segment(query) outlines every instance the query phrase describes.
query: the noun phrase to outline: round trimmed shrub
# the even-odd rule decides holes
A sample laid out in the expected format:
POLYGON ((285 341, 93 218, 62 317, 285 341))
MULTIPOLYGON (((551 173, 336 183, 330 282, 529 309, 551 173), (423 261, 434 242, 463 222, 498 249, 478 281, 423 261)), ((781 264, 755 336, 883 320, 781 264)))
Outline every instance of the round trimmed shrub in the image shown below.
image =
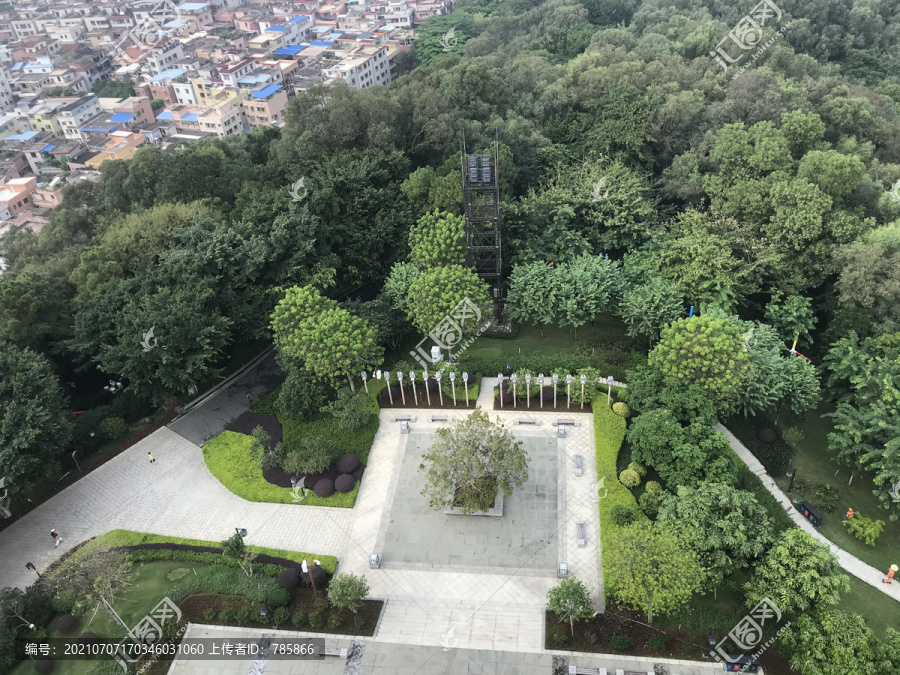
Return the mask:
POLYGON ((613 412, 619 416, 625 418, 629 418, 631 414, 630 407, 626 403, 622 402, 615 402, 612 407, 613 412))
POLYGON ((295 626, 301 626, 306 623, 306 616, 303 612, 299 611, 291 615, 291 623, 295 626))
POLYGON ((660 493, 662 489, 660 484, 655 481, 648 481, 645 486, 645 492, 651 494, 656 494, 660 493))
POLYGON ((339 628, 341 625, 341 619, 339 615, 335 614, 331 614, 328 619, 327 623, 330 628, 335 629, 339 628))
POLYGON ((629 649, 632 645, 632 640, 626 635, 615 635, 611 637, 610 644, 614 649, 622 651, 629 649))
POLYGON ((356 481, 354 477, 348 473, 344 473, 336 478, 334 482, 334 489, 340 493, 348 493, 355 487, 356 481))
POLYGON ((634 488, 640 484, 640 476, 636 471, 629 469, 624 469, 619 475, 619 480, 625 487, 634 488))
POLYGON ((758 433, 758 437, 761 442, 768 444, 775 442, 776 438, 777 438, 775 433, 772 429, 766 428, 762 428, 758 433))
POLYGON ((317 481, 313 489, 314 493, 321 498, 325 498, 331 496, 334 492, 334 481, 327 478, 323 478, 317 481))
POLYGON ((236 621, 240 624, 245 625, 254 622, 259 615, 259 609, 257 605, 248 604, 243 606, 236 611, 236 621))
POLYGON ((77 599, 77 594, 73 589, 65 588, 58 591, 53 597, 51 601, 52 608, 58 613, 71 613, 77 599))
POLYGON ((636 472, 639 476, 643 478, 647 475, 647 469, 642 465, 636 462, 632 462, 628 465, 628 469, 636 472))
POLYGON ((53 659, 49 658, 42 658, 35 661, 34 666, 35 671, 39 673, 44 674, 52 672, 55 664, 53 659))
POLYGON ((279 587, 288 591, 297 587, 300 582, 300 570, 293 568, 286 569, 278 576, 277 581, 279 587))
POLYGON ((615 504, 610 510, 610 519, 616 526, 625 526, 633 522, 635 515, 632 509, 622 504, 615 504))
POLYGON ((288 623, 291 617, 290 610, 286 607, 280 607, 274 610, 273 619, 276 625, 288 623))
POLYGON ((597 634, 589 630, 584 631, 584 637, 587 642, 592 645, 596 643, 597 639, 597 634))
POLYGON ((218 621, 223 624, 228 625, 235 621, 236 616, 236 612, 232 609, 224 609, 218 613, 218 621))
POLYGON ((661 651, 665 649, 665 639, 660 635, 654 635, 649 638, 649 647, 655 651, 661 651))
POLYGON ((213 620, 216 615, 216 611, 212 608, 205 608, 202 613, 203 619, 208 622, 213 620))
POLYGON ((68 634, 75 630, 77 626, 77 618, 71 614, 64 614, 58 618, 55 625, 58 631, 64 634, 68 634))
POLYGON ((310 612, 308 616, 308 620, 311 627, 316 628, 321 628, 324 622, 322 616, 320 612, 310 612))
POLYGON ((553 632, 553 639, 556 644, 565 644, 568 640, 568 634, 558 630, 553 632))
POLYGON ((282 588, 276 588, 269 592, 267 596, 267 603, 271 608, 275 609, 286 606, 290 600, 290 593, 286 590, 282 588))
POLYGON ((513 392, 505 388, 503 392, 498 394, 494 397, 495 403, 499 404, 502 394, 502 401, 504 406, 511 406, 513 403, 513 392))
POLYGON ((339 459, 336 465, 337 470, 339 474, 350 474, 354 472, 359 465, 359 462, 356 456, 352 454, 344 454, 339 459))

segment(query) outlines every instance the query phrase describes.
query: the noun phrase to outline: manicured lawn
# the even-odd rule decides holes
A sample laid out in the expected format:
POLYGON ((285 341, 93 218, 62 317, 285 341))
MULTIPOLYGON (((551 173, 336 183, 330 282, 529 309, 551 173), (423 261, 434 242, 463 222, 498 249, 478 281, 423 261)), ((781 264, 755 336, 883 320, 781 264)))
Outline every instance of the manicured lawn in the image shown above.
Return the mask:
POLYGON ((844 594, 836 608, 851 613, 856 613, 864 617, 866 621, 880 639, 885 640, 888 627, 900 631, 900 603, 864 582, 849 574, 850 580, 851 593, 844 594))
MULTIPOLYGON (((72 554, 67 560, 76 560, 83 556, 96 551, 119 547, 143 544, 168 543, 212 547, 219 547, 221 542, 176 537, 139 532, 121 529, 116 529, 95 538, 72 554)), ((326 572, 333 573, 337 564, 337 557, 308 552, 292 551, 248 545, 247 549, 253 552, 283 558, 297 562, 301 562, 306 558, 312 558, 320 560, 321 566, 326 572)), ((186 566, 187 562, 181 565, 186 566)))
MULTIPOLYGON (((550 325, 543 327, 544 338, 537 326, 524 324, 520 326, 518 338, 511 340, 507 340, 479 337, 465 353, 465 358, 486 358, 520 353, 549 355, 578 353, 579 348, 596 340, 622 341, 632 345, 633 339, 627 336, 625 324, 617 317, 610 315, 605 315, 597 318, 593 329, 588 325, 579 329, 576 340, 571 328, 566 328, 550 325)), ((639 351, 643 348, 642 344, 634 347, 639 351)))
MULTIPOLYGON (((832 420, 820 416, 834 408, 828 404, 823 404, 816 410, 809 413, 802 424, 798 425, 805 437, 794 455, 793 466, 797 471, 796 476, 810 482, 827 484, 838 490, 841 496, 837 506, 832 512, 823 514, 823 524, 819 529, 820 533, 843 549, 867 563, 886 573, 891 564, 900 564, 900 522, 891 522, 887 511, 881 508, 879 500, 872 493, 873 486, 871 474, 863 473, 838 462, 833 454, 827 449, 827 434, 833 430, 832 420), (842 524, 844 512, 851 506, 854 511, 872 519, 885 521, 885 525, 874 547, 867 545, 848 534, 842 524), (852 485, 847 485, 852 472, 853 476, 852 485)), ((773 477, 786 494, 790 480, 783 475, 773 477)), ((809 495, 801 493, 795 486, 790 498, 810 499, 809 495)))
MULTIPOLYGON (((205 462, 210 471, 225 487, 238 496, 249 501, 280 503, 295 503, 346 508, 352 508, 359 490, 359 483, 348 493, 336 493, 326 498, 321 498, 309 491, 307 497, 301 502, 295 501, 292 490, 272 484, 266 481, 258 464, 250 455, 252 438, 247 435, 229 431, 224 431, 203 446, 202 450, 205 462)), ((288 425, 284 426, 285 445, 288 441, 288 425)), ((304 436, 297 437, 297 442, 304 436)))

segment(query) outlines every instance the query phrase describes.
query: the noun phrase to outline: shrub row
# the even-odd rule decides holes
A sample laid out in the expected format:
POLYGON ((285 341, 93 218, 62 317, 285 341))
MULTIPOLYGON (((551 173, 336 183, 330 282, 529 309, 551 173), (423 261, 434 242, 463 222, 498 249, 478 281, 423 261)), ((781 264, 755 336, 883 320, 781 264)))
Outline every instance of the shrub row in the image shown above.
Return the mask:
POLYGON ((556 355, 534 354, 514 354, 506 356, 471 358, 462 357, 459 365, 459 369, 484 377, 495 377, 499 373, 507 374, 506 366, 508 362, 514 372, 522 370, 538 373, 542 372, 546 375, 556 372, 562 376, 586 368, 593 368, 599 371, 603 377, 611 375, 617 380, 621 381, 625 379, 625 367, 610 365, 602 355, 556 355))
MULTIPOLYGON (((600 500, 598 504, 599 512, 601 551, 605 549, 616 535, 618 528, 612 520, 612 513, 615 506, 624 506, 635 512, 635 521, 646 520, 646 517, 639 508, 632 492, 619 482, 617 475, 617 458, 625 437, 626 420, 613 412, 603 396, 598 396, 593 402, 595 446, 598 486, 602 477, 604 483, 603 487, 598 489, 600 500)), ((604 592, 607 598, 611 598, 612 589, 607 579, 607 568, 603 565, 604 585, 604 592)))

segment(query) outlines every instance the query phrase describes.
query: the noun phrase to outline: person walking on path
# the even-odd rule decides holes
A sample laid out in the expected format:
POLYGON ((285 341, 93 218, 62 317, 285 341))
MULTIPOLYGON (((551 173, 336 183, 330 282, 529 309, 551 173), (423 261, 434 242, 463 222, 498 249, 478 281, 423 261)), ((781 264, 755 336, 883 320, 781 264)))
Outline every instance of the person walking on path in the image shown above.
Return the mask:
POLYGON ((50 533, 55 542, 55 548, 56 546, 57 548, 62 540, 55 529, 51 529, 50 533))
POLYGON ((149 462, 154 464, 155 460, 152 454, 148 450, 148 454, 149 462))

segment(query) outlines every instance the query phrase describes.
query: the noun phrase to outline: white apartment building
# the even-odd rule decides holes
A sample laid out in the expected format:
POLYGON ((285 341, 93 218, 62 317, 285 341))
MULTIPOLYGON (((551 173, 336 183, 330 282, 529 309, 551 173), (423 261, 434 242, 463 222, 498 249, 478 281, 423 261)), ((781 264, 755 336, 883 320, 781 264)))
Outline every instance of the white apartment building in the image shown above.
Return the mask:
POLYGON ((340 63, 325 70, 324 73, 327 79, 344 79, 352 88, 363 89, 375 85, 387 85, 391 80, 391 71, 387 56, 388 50, 386 46, 373 46, 361 48, 345 59, 340 63))
POLYGON ((11 111, 14 104, 14 98, 10 82, 10 70, 5 66, 0 66, 0 112, 5 113, 11 111))
POLYGON ((177 42, 171 42, 163 46, 152 49, 146 52, 145 56, 147 64, 152 74, 156 75, 172 67, 174 63, 184 58, 185 55, 183 45, 177 42))
POLYGON ((63 107, 58 114, 57 119, 61 127, 66 138, 72 140, 83 140, 79 130, 83 123, 101 112, 101 108, 98 97, 94 93, 93 93, 63 107))

